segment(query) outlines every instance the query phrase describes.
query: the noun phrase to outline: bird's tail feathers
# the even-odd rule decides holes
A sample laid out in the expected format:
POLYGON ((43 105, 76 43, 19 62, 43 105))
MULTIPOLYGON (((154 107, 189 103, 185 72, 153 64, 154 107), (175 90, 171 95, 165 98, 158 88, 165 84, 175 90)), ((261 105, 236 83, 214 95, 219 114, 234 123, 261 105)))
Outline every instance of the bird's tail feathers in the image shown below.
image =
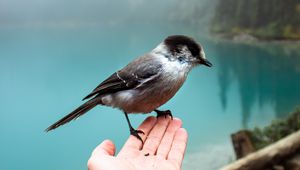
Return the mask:
POLYGON ((47 132, 57 128, 58 127, 67 123, 79 117, 84 114, 88 111, 90 110, 98 104, 101 104, 99 103, 99 99, 100 98, 96 97, 92 99, 83 104, 73 111, 61 119, 57 121, 57 122, 50 126, 45 130, 47 132))

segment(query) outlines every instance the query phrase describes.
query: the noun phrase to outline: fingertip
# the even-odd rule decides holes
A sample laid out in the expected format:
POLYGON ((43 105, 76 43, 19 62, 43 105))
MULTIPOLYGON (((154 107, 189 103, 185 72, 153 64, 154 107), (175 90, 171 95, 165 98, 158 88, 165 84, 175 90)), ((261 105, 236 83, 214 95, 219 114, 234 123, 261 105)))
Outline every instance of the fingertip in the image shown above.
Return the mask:
POLYGON ((176 133, 176 134, 185 138, 188 138, 188 134, 186 129, 184 128, 179 128, 176 133))
POLYGON ((176 124, 180 124, 181 127, 182 125, 182 120, 179 118, 175 117, 175 119, 174 117, 172 121, 176 123, 176 124))
POLYGON ((101 145, 111 148, 115 148, 115 147, 114 143, 110 140, 109 139, 105 139, 101 144, 101 145))
POLYGON ((105 140, 95 148, 92 154, 93 155, 100 155, 102 154, 109 155, 113 156, 115 153, 115 147, 114 143, 110 140, 107 139, 105 140))
POLYGON ((156 123, 157 119, 157 118, 153 116, 150 116, 146 118, 139 127, 138 129, 142 129, 140 130, 144 131, 149 128, 152 129, 153 125, 156 123))
POLYGON ((115 153, 115 151, 116 149, 114 144, 111 140, 107 139, 102 142, 102 143, 104 147, 102 148, 106 148, 105 149, 108 153, 110 155, 114 155, 115 153))
POLYGON ((169 116, 164 117, 166 116, 160 116, 155 119, 157 119, 156 123, 165 122, 169 123, 170 122, 172 121, 172 118, 169 116))
POLYGON ((177 117, 174 117, 173 120, 177 120, 181 121, 181 119, 177 117))
POLYGON ((157 118, 153 116, 150 116, 146 118, 145 121, 146 122, 151 122, 156 121, 157 118))
POLYGON ((179 128, 178 131, 180 133, 186 133, 187 135, 187 130, 184 128, 179 128))

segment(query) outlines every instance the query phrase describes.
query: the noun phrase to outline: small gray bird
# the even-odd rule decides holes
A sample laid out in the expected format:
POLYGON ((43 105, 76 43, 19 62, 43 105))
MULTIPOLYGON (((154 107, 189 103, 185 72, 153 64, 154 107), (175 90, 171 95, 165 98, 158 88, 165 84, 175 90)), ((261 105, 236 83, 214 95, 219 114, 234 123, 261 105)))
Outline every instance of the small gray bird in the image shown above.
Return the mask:
POLYGON ((203 47, 193 39, 183 35, 174 35, 168 37, 150 52, 134 60, 122 69, 114 73, 108 78, 101 83, 89 94, 83 100, 90 99, 73 111, 46 129, 46 131, 52 130, 82 115, 97 105, 103 105, 121 109, 124 113, 130 130, 130 134, 136 137, 143 142, 139 134, 144 132, 136 130, 132 127, 127 114, 132 113, 148 113, 155 111, 158 117, 161 116, 172 115, 169 110, 164 111, 156 110, 162 105, 172 98, 183 84, 185 81, 190 70, 194 67, 202 64, 210 67, 213 65, 206 59, 203 47))

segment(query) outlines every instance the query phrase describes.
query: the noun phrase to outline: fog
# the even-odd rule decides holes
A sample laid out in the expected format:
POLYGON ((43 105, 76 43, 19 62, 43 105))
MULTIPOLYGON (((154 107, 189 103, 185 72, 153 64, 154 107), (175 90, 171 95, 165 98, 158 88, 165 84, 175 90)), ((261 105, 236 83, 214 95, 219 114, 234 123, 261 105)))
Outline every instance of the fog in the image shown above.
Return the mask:
POLYGON ((26 1, 14 0, 0 0, 0 28, 25 26, 36 27, 61 26, 72 25, 83 26, 107 24, 121 24, 127 22, 138 23, 161 22, 171 21, 174 22, 182 22, 197 23, 205 19, 212 14, 212 10, 214 5, 207 0, 196 1, 196 0, 185 1, 175 0, 166 0, 162 1, 158 0, 149 1, 143 0, 128 0, 124 1, 108 0, 75 0, 71 1, 53 0, 30 0, 26 1))

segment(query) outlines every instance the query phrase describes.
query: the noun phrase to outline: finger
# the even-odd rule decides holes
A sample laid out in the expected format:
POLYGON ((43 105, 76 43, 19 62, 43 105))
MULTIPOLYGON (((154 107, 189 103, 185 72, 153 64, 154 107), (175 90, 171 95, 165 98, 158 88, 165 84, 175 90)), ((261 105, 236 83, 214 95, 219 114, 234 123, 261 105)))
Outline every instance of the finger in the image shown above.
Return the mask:
POLYGON ((115 146, 112 141, 108 140, 104 140, 101 144, 96 147, 92 153, 92 156, 90 157, 98 157, 103 155, 107 155, 112 156, 115 154, 115 146))
MULTIPOLYGON (((143 123, 137 128, 145 133, 143 134, 139 134, 143 141, 145 141, 146 136, 147 136, 153 127, 156 121, 156 118, 152 116, 151 116, 147 118, 143 121, 143 123)), ((129 149, 140 150, 142 146, 142 145, 141 141, 134 136, 130 135, 130 136, 124 145, 120 153, 129 151, 127 150, 129 149)))
POLYGON ((87 163, 87 166, 89 170, 103 169, 107 169, 108 168, 104 168, 105 166, 103 167, 105 161, 115 154, 115 145, 111 142, 113 141, 108 140, 104 140, 103 142, 96 147, 92 153, 92 154, 87 163))
POLYGON ((170 117, 164 118, 166 117, 159 117, 155 125, 146 139, 146 140, 144 144, 143 149, 142 149, 145 154, 149 154, 148 153, 151 155, 155 154, 156 151, 160 143, 167 128, 170 121, 170 117))
POLYGON ((183 128, 181 128, 177 130, 175 134, 174 140, 172 144, 171 149, 168 155, 168 157, 167 159, 171 161, 179 167, 181 167, 181 166, 183 159, 187 143, 188 136, 187 131, 183 128))
POLYGON ((161 141, 157 150, 157 155, 166 159, 169 152, 171 148, 173 140, 176 132, 182 125, 182 121, 180 119, 176 118, 174 118, 169 124, 167 129, 164 135, 162 140, 161 141))

